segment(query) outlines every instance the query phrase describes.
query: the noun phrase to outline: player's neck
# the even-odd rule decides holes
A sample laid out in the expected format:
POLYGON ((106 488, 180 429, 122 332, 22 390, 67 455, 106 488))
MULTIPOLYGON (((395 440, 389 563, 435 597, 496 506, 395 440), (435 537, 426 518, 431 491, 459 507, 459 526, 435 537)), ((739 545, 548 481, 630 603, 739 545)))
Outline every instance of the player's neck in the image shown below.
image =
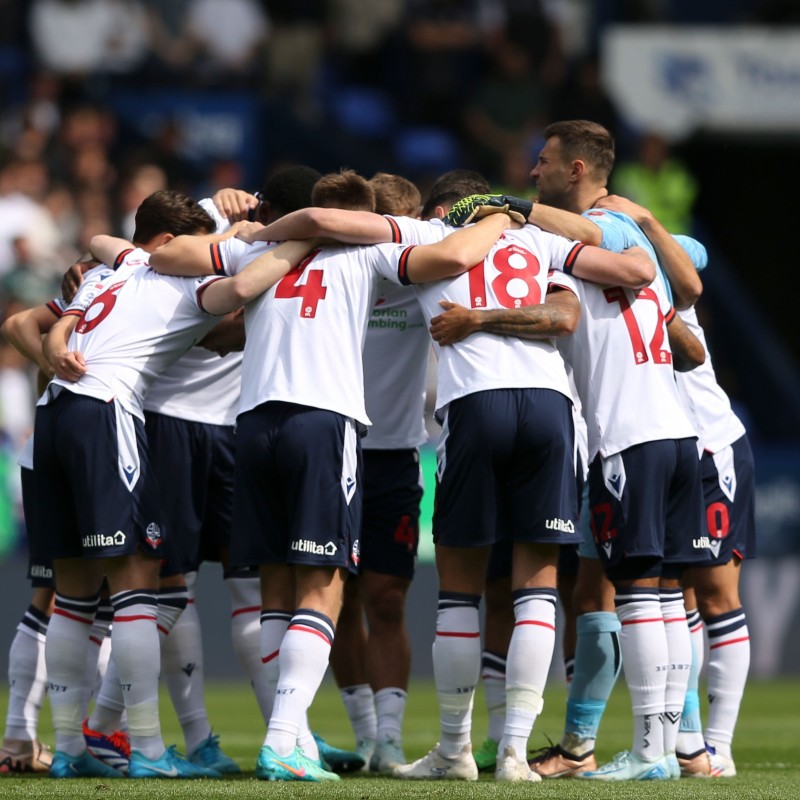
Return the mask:
POLYGON ((579 214, 583 213, 595 207, 601 198, 608 196, 609 192, 605 186, 591 185, 579 188, 574 197, 574 207, 569 210, 579 214))

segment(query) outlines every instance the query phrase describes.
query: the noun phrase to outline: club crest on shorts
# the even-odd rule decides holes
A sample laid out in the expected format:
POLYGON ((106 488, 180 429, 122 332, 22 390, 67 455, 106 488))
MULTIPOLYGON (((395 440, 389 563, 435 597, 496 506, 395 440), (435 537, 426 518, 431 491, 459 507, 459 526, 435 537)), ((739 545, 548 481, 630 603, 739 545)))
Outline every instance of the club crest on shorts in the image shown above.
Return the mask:
POLYGON ((145 531, 146 541, 149 546, 154 549, 158 548, 162 542, 162 537, 160 527, 157 523, 152 522, 147 525, 145 531))

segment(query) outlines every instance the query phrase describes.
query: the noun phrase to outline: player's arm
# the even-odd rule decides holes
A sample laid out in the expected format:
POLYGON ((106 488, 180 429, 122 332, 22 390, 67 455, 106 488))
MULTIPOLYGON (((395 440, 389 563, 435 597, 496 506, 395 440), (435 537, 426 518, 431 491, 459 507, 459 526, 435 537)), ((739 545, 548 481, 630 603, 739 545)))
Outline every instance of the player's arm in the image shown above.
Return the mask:
POLYGON ((57 377, 68 381, 75 382, 87 371, 85 360, 82 353, 78 351, 69 351, 68 342, 71 335, 80 318, 80 314, 71 314, 67 313, 55 323, 45 337, 43 344, 43 351, 57 377))
POLYGON ((316 240, 286 241, 273 249, 256 257, 240 272, 234 276, 213 281, 201 288, 200 306, 210 314, 219 315, 226 314, 249 302, 275 284, 303 260, 316 245, 316 240))
POLYGON ((284 241, 290 239, 321 238, 329 238, 340 242, 354 244, 377 244, 395 241, 391 224, 386 217, 372 212, 313 207, 309 207, 289 213, 259 230, 253 228, 238 237, 250 243, 257 241, 284 241))
POLYGON ((451 345, 476 332, 481 332, 527 339, 544 339, 573 334, 580 322, 580 302, 573 292, 558 286, 546 294, 546 302, 517 309, 499 309, 481 310, 471 309, 446 301, 439 301, 445 312, 431 319, 430 334, 439 345, 451 345))
POLYGON ((52 327, 59 317, 48 305, 41 305, 36 307, 21 311, 7 318, 0 328, 0 332, 17 351, 34 364, 50 378, 53 374, 53 367, 44 354, 42 338, 52 327))
POLYGON ((519 224, 504 213, 497 213, 483 218, 476 224, 458 231, 434 244, 416 246, 407 248, 400 257, 398 273, 404 283, 424 283, 456 276, 466 272, 485 258, 504 231, 510 228, 518 228, 519 224))
POLYGON ((678 315, 673 310, 671 315, 667 317, 667 330, 673 357, 673 370, 680 372, 688 372, 704 363, 706 355, 703 345, 678 315))
POLYGON ((652 214, 649 210, 621 196, 611 195, 598 201, 597 206, 626 214, 633 219, 646 235, 655 250, 661 266, 667 274, 673 293, 675 309, 683 310, 694 305, 702 294, 703 286, 695 265, 687 252, 652 214))
POLYGON ((119 256, 124 252, 133 249, 134 245, 129 241, 125 239, 104 234, 99 234, 92 237, 89 243, 89 251, 92 257, 101 263, 111 266, 115 265, 119 256))
POLYGON ((238 223, 222 234, 194 235, 179 235, 159 247, 150 255, 149 264, 157 272, 162 274, 187 277, 211 275, 215 274, 215 264, 212 245, 234 236, 239 227, 249 223, 238 223))
POLYGON ((458 227, 499 211, 504 211, 520 222, 529 222, 549 232, 589 244, 600 246, 602 239, 602 230, 590 220, 577 214, 529 200, 508 195, 472 195, 455 203, 444 219, 447 224, 458 227))
POLYGON ((637 289, 650 285, 656 276, 656 267, 646 251, 639 247, 628 248, 621 253, 616 253, 593 246, 584 246, 576 255, 569 268, 565 267, 565 272, 595 283, 621 286, 626 288, 637 289))

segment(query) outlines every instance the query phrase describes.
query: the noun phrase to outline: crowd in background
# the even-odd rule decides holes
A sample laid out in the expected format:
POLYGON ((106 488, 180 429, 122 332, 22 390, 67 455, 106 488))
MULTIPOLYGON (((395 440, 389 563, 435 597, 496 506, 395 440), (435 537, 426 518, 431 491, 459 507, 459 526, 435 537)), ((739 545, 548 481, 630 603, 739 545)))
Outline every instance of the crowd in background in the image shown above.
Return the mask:
MULTIPOLYGON (((304 132, 311 145, 301 159, 322 171, 347 166, 366 172, 375 164, 424 183, 437 171, 459 165, 482 170, 501 191, 530 195, 529 173, 540 144, 540 130, 555 119, 588 118, 606 125, 619 139, 615 189, 650 207, 671 231, 688 231, 696 188, 692 176, 657 135, 628 129, 601 87, 599 76, 599 34, 609 22, 774 23, 797 21, 799 14, 791 0, 607 0, 603 3, 575 0, 307 0, 0 0, 0 315, 53 298, 65 268, 83 252, 91 236, 102 231, 130 237, 134 210, 152 192, 169 186, 201 198, 227 185, 255 189, 286 156, 269 148, 248 166, 231 159, 197 160, 188 152, 178 118, 161 113, 145 126, 133 126, 119 117, 112 100, 120 92, 169 88, 177 92, 245 92, 265 109, 261 121, 267 137, 285 125, 304 132), (331 142, 348 143, 338 152, 331 142)), ((0 342, 0 484, 16 472, 13 455, 31 428, 35 395, 30 369, 13 349, 0 342)), ((0 531, 8 530, 11 509, 0 490, 0 531)))

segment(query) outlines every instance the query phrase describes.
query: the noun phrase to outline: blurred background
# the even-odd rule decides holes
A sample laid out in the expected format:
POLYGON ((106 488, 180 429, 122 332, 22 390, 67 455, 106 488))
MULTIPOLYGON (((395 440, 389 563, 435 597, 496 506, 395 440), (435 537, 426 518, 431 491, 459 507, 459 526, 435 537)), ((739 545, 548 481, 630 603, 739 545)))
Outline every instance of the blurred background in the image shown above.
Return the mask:
MULTIPOLYGON (((793 247, 800 181, 800 2, 785 0, 374 0, 0 0, 0 315, 46 301, 59 293, 60 276, 96 232, 131 236, 134 210, 145 196, 166 186, 202 198, 228 186, 257 190, 277 166, 304 162, 323 172, 350 167, 369 177, 376 171, 398 172, 415 181, 423 193, 436 175, 457 166, 481 170, 500 192, 534 196, 529 177, 548 122, 585 117, 607 125, 618 141, 611 189, 649 207, 672 232, 692 233, 708 247, 710 257, 700 309, 718 375, 749 431, 756 456, 760 558, 747 564, 742 578, 754 642, 753 671, 761 675, 800 671, 800 643, 789 635, 800 623, 800 341, 797 331, 798 259, 793 247)), ((35 394, 32 370, 13 349, 0 341, 0 605, 10 610, 0 640, 7 642, 26 601, 24 528, 19 503, 17 452, 32 427, 35 394)), ((434 577, 430 565, 420 570, 418 602, 429 603, 434 577)), ((206 671, 223 675, 228 667, 213 654, 206 671)), ((427 651, 431 637, 427 629, 420 640, 427 651)))

